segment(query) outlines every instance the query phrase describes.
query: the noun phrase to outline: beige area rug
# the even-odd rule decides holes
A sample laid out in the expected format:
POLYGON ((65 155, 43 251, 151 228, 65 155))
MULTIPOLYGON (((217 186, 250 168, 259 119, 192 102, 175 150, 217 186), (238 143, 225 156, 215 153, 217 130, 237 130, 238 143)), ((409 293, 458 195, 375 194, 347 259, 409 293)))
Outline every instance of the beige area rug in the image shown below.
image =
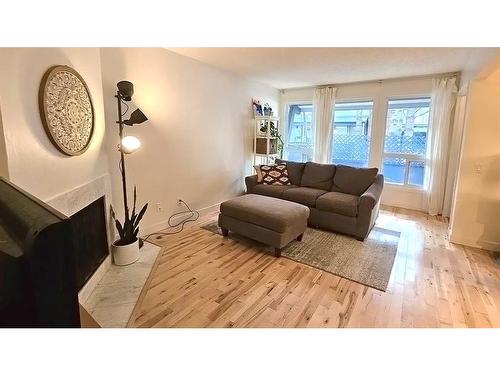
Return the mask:
MULTIPOLYGON (((282 256, 354 281, 382 291, 386 291, 397 251, 400 233, 375 226, 366 240, 362 242, 344 235, 311 228, 307 228, 302 241, 293 241, 282 250, 282 256)), ((202 228, 221 235, 217 222, 213 221, 201 227, 202 228)), ((230 233, 231 237, 237 238, 238 234, 230 233)))

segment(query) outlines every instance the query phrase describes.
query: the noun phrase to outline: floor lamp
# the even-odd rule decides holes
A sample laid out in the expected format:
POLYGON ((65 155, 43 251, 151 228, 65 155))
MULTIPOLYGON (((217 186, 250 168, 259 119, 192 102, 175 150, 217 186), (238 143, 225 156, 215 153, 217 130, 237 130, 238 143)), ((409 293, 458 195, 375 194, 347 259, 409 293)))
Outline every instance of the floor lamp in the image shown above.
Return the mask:
MULTIPOLYGON (((125 154, 130 154, 136 151, 141 145, 140 141, 135 136, 124 136, 124 125, 131 126, 145 122, 147 118, 139 108, 132 112, 129 119, 123 121, 123 117, 127 112, 130 106, 125 102, 130 102, 134 93, 134 87, 132 83, 128 81, 120 81, 117 85, 118 90, 115 96, 117 100, 118 112, 118 119, 120 143, 118 148, 120 153, 120 169, 122 182, 123 198, 125 221, 124 227, 130 221, 127 194, 126 169, 125 162, 125 154), (126 108, 125 112, 122 113, 122 103, 126 108)), ((135 189, 134 191, 134 206, 135 204, 135 189)), ((137 224, 142 216, 141 214, 139 220, 137 220, 137 224)), ((142 241, 140 240, 140 246, 142 246, 142 241)))

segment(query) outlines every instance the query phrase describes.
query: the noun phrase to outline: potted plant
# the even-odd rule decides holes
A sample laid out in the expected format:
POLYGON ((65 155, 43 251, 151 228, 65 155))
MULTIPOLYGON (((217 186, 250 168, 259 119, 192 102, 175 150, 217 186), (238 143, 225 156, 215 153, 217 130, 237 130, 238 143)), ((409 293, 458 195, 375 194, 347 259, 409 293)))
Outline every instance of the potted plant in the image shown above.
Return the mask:
POLYGON ((263 111, 265 116, 273 116, 273 112, 271 107, 270 107, 269 103, 265 103, 263 107, 263 111))
POLYGON ((139 230, 139 224, 147 209, 148 204, 146 203, 142 208, 139 213, 136 213, 136 200, 137 196, 136 189, 134 185, 134 196, 132 214, 130 215, 128 207, 125 208, 125 219, 122 225, 116 217, 113 209, 111 206, 111 214, 119 235, 119 239, 115 241, 112 245, 113 258, 116 265, 127 265, 135 262, 139 257, 139 240, 138 236, 139 230))

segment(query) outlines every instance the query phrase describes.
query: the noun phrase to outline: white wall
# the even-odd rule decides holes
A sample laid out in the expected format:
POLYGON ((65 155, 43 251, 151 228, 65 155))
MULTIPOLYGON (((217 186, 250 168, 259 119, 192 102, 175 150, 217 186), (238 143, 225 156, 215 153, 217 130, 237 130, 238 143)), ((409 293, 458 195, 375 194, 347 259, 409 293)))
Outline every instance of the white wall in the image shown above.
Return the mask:
POLYGON ((113 194, 116 211, 121 214, 121 190, 118 167, 119 153, 115 150, 119 140, 116 126, 117 112, 115 94, 117 81, 128 80, 134 83, 135 93, 130 111, 135 104, 150 118, 146 123, 125 129, 127 135, 135 135, 142 141, 142 148, 126 158, 129 190, 137 183, 139 203, 149 202, 150 207, 142 223, 142 233, 164 228, 166 219, 173 213, 179 210, 176 199, 181 198, 195 209, 209 207, 243 192, 245 175, 252 173, 253 132, 251 98, 260 98, 277 108, 279 97, 279 90, 249 81, 240 76, 229 73, 161 48, 102 48, 101 54, 105 110, 107 127, 107 146, 110 151, 109 158, 110 171, 113 179, 113 194), (164 210, 157 212, 156 203, 160 203, 164 210))
POLYGON ((500 205, 500 69, 487 79, 473 81, 469 88, 466 115, 466 124, 456 191, 456 195, 451 223, 450 238, 452 242, 493 250, 500 251, 500 223, 499 219, 500 205))
POLYGON ((99 48, 0 48, 0 105, 10 180, 39 198, 46 201, 55 196, 79 186, 107 173, 107 158, 103 149, 104 127, 104 118, 99 48), (52 65, 69 65, 78 71, 86 81, 92 96, 95 113, 95 131, 90 147, 83 155, 71 157, 65 156, 54 147, 45 132, 40 118, 38 106, 38 91, 40 82, 45 71, 52 65))
MULTIPOLYGON (((371 138, 372 136, 369 166, 381 169, 383 158, 383 151, 386 121, 387 103, 388 99, 407 97, 430 96, 432 89, 432 78, 408 78, 410 79, 390 80, 379 82, 359 83, 336 85, 332 85, 337 87, 336 102, 370 100, 374 102, 371 138)), ((385 183, 381 203, 388 205, 418 210, 426 210, 427 201, 423 190, 416 188, 385 183)), ((283 119, 282 124, 287 124, 287 105, 302 102, 312 102, 314 88, 289 89, 282 91, 281 100, 281 115, 283 119)))
POLYGON ((497 48, 484 48, 481 54, 476 55, 474 59, 475 60, 475 64, 467 64, 461 73, 461 80, 459 88, 459 95, 464 95, 468 92, 469 84, 476 79, 484 79, 494 73, 500 64, 500 53, 497 48))

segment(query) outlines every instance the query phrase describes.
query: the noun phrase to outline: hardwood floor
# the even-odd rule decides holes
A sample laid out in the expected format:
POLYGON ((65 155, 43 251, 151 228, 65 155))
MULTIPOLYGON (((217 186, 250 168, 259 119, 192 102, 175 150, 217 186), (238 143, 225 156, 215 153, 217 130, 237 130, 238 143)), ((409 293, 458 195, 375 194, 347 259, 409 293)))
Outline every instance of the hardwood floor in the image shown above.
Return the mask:
POLYGON ((377 226, 402 232, 387 292, 382 292, 293 261, 285 258, 273 258, 272 252, 266 253, 256 247, 254 241, 225 238, 200 228, 201 223, 214 219, 215 214, 207 216, 183 233, 154 241, 164 246, 129 322, 129 326, 138 327, 500 327, 500 268, 491 252, 450 244, 447 237, 447 220, 408 210, 384 207, 377 222, 377 226))

